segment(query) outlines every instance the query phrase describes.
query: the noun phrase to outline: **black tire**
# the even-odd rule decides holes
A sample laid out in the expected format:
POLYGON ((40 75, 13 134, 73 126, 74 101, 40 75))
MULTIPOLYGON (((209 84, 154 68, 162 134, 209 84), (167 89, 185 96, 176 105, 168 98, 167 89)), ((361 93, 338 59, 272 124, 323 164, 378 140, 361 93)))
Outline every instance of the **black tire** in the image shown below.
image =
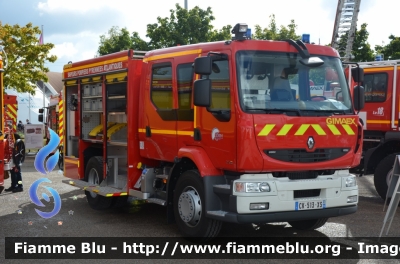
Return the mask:
POLYGON ((375 188, 378 193, 383 200, 387 199, 386 198, 387 193, 388 189, 388 182, 390 181, 390 177, 388 176, 389 172, 393 169, 394 162, 395 160, 396 154, 391 154, 386 157, 380 161, 380 162, 375 170, 374 177, 374 182, 375 188))
POLYGON ((320 218, 319 219, 303 220, 297 221, 293 221, 287 222, 294 228, 300 230, 313 230, 321 227, 327 222, 328 218, 320 218))
POLYGON ((116 196, 118 197, 113 197, 112 207, 115 208, 121 208, 127 205, 128 197, 129 196, 116 196))
POLYGON ((214 219, 206 218, 205 205, 204 188, 200 173, 196 170, 191 170, 184 172, 178 180, 174 191, 173 202, 174 214, 179 230, 186 239, 198 242, 204 242, 210 240, 218 235, 222 225, 222 222, 214 219), (186 217, 186 221, 182 219, 186 217))
MULTIPOLYGON (((100 185, 103 179, 103 170, 102 157, 94 157, 90 158, 87 164, 85 171, 85 180, 90 183, 97 185, 100 185)), ((85 191, 86 196, 89 204, 92 209, 99 210, 109 209, 112 205, 113 200, 112 197, 107 197, 101 196, 93 192, 85 191)))

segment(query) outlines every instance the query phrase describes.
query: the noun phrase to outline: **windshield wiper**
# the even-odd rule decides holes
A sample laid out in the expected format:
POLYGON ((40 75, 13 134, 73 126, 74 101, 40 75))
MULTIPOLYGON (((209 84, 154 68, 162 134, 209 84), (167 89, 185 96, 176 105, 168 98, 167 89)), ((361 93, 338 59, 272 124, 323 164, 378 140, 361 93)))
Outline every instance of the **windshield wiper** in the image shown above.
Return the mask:
POLYGON ((334 115, 346 115, 350 113, 346 112, 346 110, 338 109, 333 109, 331 110, 316 110, 319 112, 330 113, 334 115))
POLYGON ((262 111, 267 114, 279 114, 294 113, 298 116, 301 116, 301 114, 300 110, 296 109, 280 109, 274 108, 274 109, 256 108, 252 108, 246 107, 246 110, 262 111))

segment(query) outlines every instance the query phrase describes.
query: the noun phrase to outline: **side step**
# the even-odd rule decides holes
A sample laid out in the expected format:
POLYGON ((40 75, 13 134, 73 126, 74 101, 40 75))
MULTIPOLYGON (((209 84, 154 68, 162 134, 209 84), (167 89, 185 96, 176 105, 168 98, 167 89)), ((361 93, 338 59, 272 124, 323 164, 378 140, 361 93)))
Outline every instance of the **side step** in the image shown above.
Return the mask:
POLYGON ((111 187, 106 186, 104 187, 93 185, 85 181, 81 180, 73 180, 69 179, 71 180, 62 180, 62 182, 73 186, 77 187, 86 191, 91 191, 102 196, 110 197, 117 196, 126 196, 129 194, 126 192, 122 192, 122 190, 111 187))
POLYGON ((146 200, 148 203, 152 203, 164 206, 166 206, 166 201, 162 199, 156 198, 149 198, 146 200))

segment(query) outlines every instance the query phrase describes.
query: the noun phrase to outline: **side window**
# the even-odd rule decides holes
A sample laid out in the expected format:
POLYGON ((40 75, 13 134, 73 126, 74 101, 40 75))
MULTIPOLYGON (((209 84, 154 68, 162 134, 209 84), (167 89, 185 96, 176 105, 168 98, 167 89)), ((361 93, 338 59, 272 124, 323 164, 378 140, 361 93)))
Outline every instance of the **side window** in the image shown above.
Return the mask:
POLYGON ((177 121, 194 121, 194 111, 192 108, 192 88, 193 82, 194 70, 191 63, 187 64, 181 64, 177 66, 177 86, 178 98, 177 121))
POLYGON ((193 80, 194 70, 192 66, 192 63, 188 64, 184 64, 178 65, 177 70, 177 77, 178 99, 178 103, 179 109, 191 109, 192 94, 192 90, 193 80))
POLYGON ((173 97, 172 74, 172 67, 170 63, 165 64, 154 65, 152 69, 151 95, 151 99, 156 108, 160 110, 168 110, 173 108, 173 97))
POLYGON ((366 74, 364 78, 365 100, 365 102, 384 102, 386 99, 387 87, 387 83, 388 77, 386 73, 376 73, 374 74, 366 74))
POLYGON ((223 60, 219 61, 213 61, 213 69, 212 74, 208 77, 212 80, 211 99, 211 106, 208 108, 211 110, 230 110, 230 104, 231 100, 230 91, 230 85, 229 68, 227 60, 223 60))

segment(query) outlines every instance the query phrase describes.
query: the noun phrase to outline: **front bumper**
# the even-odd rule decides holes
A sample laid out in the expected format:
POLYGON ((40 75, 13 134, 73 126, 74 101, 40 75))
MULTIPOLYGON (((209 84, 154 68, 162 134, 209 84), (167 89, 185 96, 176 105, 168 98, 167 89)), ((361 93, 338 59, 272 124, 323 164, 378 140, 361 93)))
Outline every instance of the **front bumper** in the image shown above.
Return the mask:
POLYGON ((299 220, 334 217, 354 213, 357 211, 358 193, 358 185, 346 187, 346 180, 349 177, 356 179, 346 170, 344 171, 336 171, 334 175, 319 176, 314 179, 291 180, 286 177, 280 178, 276 178, 269 174, 242 175, 239 179, 233 181, 228 185, 213 185, 213 192, 218 196, 222 206, 218 208, 211 206, 206 209, 207 217, 228 222, 241 223, 254 223, 283 222, 299 220), (256 192, 249 192, 237 191, 235 187, 237 183, 261 183, 259 182, 267 183, 270 187, 270 191, 256 192), (306 210, 300 210, 298 204, 302 202, 319 202, 323 203, 323 207, 318 209, 306 210), (266 208, 254 210, 251 206, 255 204, 267 204, 266 208))
POLYGON ((350 205, 352 206, 342 207, 330 208, 318 210, 296 211, 286 212, 264 213, 254 214, 239 214, 237 213, 217 211, 213 212, 207 212, 207 216, 214 219, 223 221, 225 222, 238 223, 242 224, 247 223, 262 223, 283 222, 303 220, 311 219, 335 217, 345 215, 351 214, 356 212, 358 207, 357 205, 350 205))

